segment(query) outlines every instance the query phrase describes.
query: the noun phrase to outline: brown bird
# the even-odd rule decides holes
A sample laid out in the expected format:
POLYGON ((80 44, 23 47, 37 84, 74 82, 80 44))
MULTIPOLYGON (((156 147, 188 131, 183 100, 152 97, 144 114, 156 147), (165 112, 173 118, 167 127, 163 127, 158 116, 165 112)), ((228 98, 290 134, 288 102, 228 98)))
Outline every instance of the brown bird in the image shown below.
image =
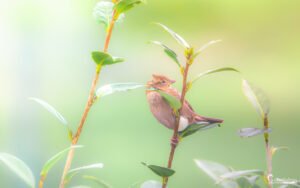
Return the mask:
MULTIPOLYGON (((147 83, 147 88, 146 93, 151 112, 158 121, 165 126, 170 129, 174 129, 176 122, 176 118, 175 114, 173 110, 165 99, 161 95, 157 90, 164 92, 169 95, 173 96, 179 99, 181 95, 176 89, 170 86, 176 81, 170 79, 165 76, 161 75, 152 75, 153 79, 147 83)), ((212 118, 204 117, 196 114, 190 104, 185 100, 182 107, 179 126, 179 131, 183 131, 188 126, 194 124, 203 124, 205 125, 218 124, 223 122, 223 120, 212 118)))

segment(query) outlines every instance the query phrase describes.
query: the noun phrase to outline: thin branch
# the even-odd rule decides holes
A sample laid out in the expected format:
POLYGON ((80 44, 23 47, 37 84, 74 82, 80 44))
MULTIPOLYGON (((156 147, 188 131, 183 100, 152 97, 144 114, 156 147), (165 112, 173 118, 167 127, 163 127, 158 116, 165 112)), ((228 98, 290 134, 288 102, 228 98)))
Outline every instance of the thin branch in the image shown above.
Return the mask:
MULTIPOLYGON (((272 188, 273 187, 272 182, 272 153, 271 148, 269 142, 269 133, 265 133, 264 135, 265 143, 266 154, 267 168, 267 174, 268 188, 272 188)), ((269 128, 269 123, 267 114, 265 114, 264 121, 264 127, 267 131, 269 128)))

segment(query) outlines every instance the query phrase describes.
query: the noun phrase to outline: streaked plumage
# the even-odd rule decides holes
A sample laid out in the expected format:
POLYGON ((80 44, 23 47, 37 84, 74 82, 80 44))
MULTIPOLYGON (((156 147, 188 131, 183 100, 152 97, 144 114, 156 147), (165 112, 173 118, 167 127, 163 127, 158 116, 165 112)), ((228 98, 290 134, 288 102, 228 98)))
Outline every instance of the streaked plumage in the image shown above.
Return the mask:
MULTIPOLYGON (((174 88, 170 85, 176 82, 162 75, 153 75, 153 79, 146 84, 148 89, 146 92, 147 98, 151 111, 154 116, 158 121, 169 129, 173 129, 176 123, 176 117, 172 109, 169 105, 167 101, 155 90, 159 90, 180 99, 180 93, 174 88)), ((223 122, 223 120, 212 118, 204 117, 196 114, 190 104, 185 99, 182 109, 180 119, 179 131, 184 130, 188 125, 195 124, 208 124, 206 125, 221 123, 223 122)))

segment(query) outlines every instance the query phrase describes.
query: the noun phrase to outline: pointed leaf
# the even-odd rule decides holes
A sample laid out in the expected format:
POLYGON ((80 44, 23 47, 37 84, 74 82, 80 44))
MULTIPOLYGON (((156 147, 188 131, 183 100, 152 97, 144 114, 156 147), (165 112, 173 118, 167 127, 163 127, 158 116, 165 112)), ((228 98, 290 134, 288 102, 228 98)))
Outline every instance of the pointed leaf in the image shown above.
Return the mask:
POLYGON ((101 180, 96 177, 92 176, 83 176, 83 178, 94 182, 101 187, 108 188, 112 188, 112 186, 105 182, 101 180))
POLYGON ((220 177, 221 175, 226 173, 231 172, 231 169, 221 164, 214 162, 202 160, 195 160, 197 166, 203 171, 211 178, 216 182, 220 182, 221 186, 224 188, 238 188, 238 184, 234 181, 228 181, 221 182, 219 181, 221 180, 220 177))
POLYGON ((248 99, 251 103, 259 115, 264 119, 265 115, 268 115, 269 113, 269 101, 266 96, 262 91, 261 89, 257 88, 245 80, 243 80, 242 85, 243 90, 244 94, 248 99))
POLYGON ((272 146, 271 149, 271 154, 274 155, 277 151, 282 150, 288 150, 289 148, 284 146, 280 147, 276 147, 272 146))
POLYGON ((199 74, 194 78, 192 79, 191 83, 193 83, 197 81, 199 79, 205 76, 210 74, 222 72, 227 71, 239 72, 237 69, 229 67, 222 67, 224 68, 219 68, 208 70, 204 72, 199 74))
POLYGON ((31 188, 34 188, 35 186, 35 179, 33 174, 30 168, 20 159, 10 154, 4 153, 0 153, 0 163, 2 163, 6 166, 13 172, 21 179, 31 188))
POLYGON ((75 145, 73 146, 72 146, 61 151, 49 159, 44 165, 40 173, 41 178, 44 179, 45 179, 49 172, 55 164, 65 156, 69 150, 84 147, 79 145, 75 145))
POLYGON ((104 52, 97 51, 93 51, 95 52, 92 52, 92 58, 97 65, 102 65, 102 66, 106 65, 110 65, 122 62, 124 61, 124 59, 115 57, 113 57, 109 54, 104 52))
MULTIPOLYGON (((101 1, 97 3, 94 9, 93 14, 94 18, 100 23, 104 24, 107 27, 112 19, 113 11, 114 5, 115 7, 114 3, 105 1, 101 1)), ((125 15, 123 14, 121 14, 116 21, 116 23, 121 22, 124 18, 125 15)))
POLYGON ((105 85, 99 88, 96 92, 96 94, 97 98, 105 96, 112 94, 116 92, 121 92, 128 91, 144 87, 146 86, 144 84, 134 83, 113 83, 115 84, 111 84, 105 85))
POLYGON ((269 129, 250 128, 243 128, 238 131, 239 136, 243 138, 247 137, 251 137, 264 134, 265 133, 270 133, 271 131, 270 127, 269 129))
POLYGON ((114 7, 116 11, 115 18, 116 20, 120 15, 121 14, 131 9, 135 6, 142 3, 146 3, 146 0, 121 0, 114 6, 116 7, 114 7))
POLYGON ((164 30, 168 32, 176 41, 186 49, 190 49, 191 47, 182 37, 166 26, 160 23, 157 23, 157 25, 161 26, 164 30))
POLYGON ((172 109, 177 110, 181 108, 181 103, 179 99, 162 91, 158 90, 157 91, 168 103, 172 109))
POLYGON ((69 170, 65 177, 64 182, 65 180, 65 184, 66 184, 77 174, 84 170, 95 169, 102 169, 104 165, 101 163, 95 163, 97 164, 93 164, 77 168, 69 170))
POLYGON ((214 40, 212 41, 211 41, 202 46, 195 54, 194 52, 193 59, 194 59, 205 50, 212 45, 216 44, 217 43, 221 42, 221 40, 214 40))
POLYGON ((199 131, 203 131, 209 129, 217 127, 221 127, 220 126, 219 124, 215 124, 207 125, 207 123, 203 124, 194 124, 190 125, 185 129, 183 131, 179 132, 180 137, 183 138, 191 135, 199 131))
POLYGON ((224 180, 233 179, 231 180, 246 176, 251 175, 258 175, 263 176, 264 174, 265 173, 261 170, 255 169, 254 170, 250 170, 236 171, 229 172, 224 174, 219 177, 224 180))
POLYGON ((171 49, 162 43, 158 41, 151 41, 151 43, 158 45, 164 48, 164 52, 180 67, 181 67, 181 66, 176 53, 171 49))
POLYGON ((142 184, 140 188, 161 188, 162 187, 162 183, 154 180, 150 180, 146 181, 142 184))
POLYGON ((172 176, 175 172, 174 170, 169 168, 157 166, 158 165, 149 165, 145 163, 141 163, 146 166, 152 171, 156 174, 161 177, 168 177, 172 176))

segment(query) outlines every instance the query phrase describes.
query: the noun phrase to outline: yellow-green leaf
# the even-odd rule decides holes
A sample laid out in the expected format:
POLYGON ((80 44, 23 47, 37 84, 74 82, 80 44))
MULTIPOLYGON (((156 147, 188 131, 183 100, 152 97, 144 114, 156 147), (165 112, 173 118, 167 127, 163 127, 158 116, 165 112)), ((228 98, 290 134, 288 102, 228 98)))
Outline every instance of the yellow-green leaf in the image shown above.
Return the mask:
POLYGON ((92 52, 92 58, 97 65, 109 65, 122 62, 125 60, 123 58, 113 57, 109 54, 104 52, 97 51, 93 51, 95 52, 92 52))

